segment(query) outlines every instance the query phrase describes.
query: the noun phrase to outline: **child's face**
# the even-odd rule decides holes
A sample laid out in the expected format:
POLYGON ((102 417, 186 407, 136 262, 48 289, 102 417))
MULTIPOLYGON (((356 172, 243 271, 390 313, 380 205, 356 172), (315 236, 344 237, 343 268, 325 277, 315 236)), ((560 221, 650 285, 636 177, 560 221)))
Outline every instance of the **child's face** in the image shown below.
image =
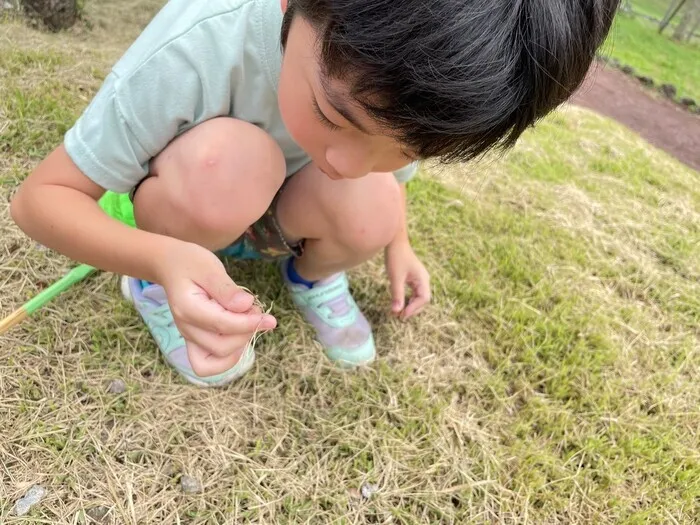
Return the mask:
POLYGON ((343 83, 333 80, 329 81, 327 86, 323 85, 318 61, 316 32, 302 17, 296 16, 290 29, 285 49, 280 78, 278 99, 280 111, 286 127, 293 138, 319 168, 332 179, 357 178, 372 172, 392 172, 405 166, 415 159, 407 155, 399 142, 382 130, 362 109, 352 102, 343 83))

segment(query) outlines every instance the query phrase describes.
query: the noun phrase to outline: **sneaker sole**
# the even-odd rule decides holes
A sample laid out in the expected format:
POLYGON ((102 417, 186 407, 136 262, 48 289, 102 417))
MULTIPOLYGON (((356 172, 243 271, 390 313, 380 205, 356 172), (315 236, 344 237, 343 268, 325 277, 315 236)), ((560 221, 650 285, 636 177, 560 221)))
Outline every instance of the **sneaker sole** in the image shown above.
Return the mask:
POLYGON ((242 359, 235 367, 236 371, 229 377, 225 377, 217 382, 208 382, 196 377, 190 376, 178 370, 175 366, 171 365, 172 368, 176 370, 183 379, 192 384, 202 388, 212 388, 223 387, 242 378, 253 367, 255 360, 255 354, 254 350, 244 352, 242 359), (246 362, 242 360, 246 358, 246 362))
MULTIPOLYGON (((367 366, 373 363, 376 359, 376 349, 373 335, 366 343, 359 348, 353 351, 339 351, 333 352, 333 350, 325 349, 325 355, 336 367, 343 369, 352 369, 367 366), (342 353, 354 353, 362 355, 364 354, 365 358, 353 360, 343 359, 342 353), (336 355, 332 357, 331 353, 336 353, 336 355)), ((317 342, 323 347, 323 345, 317 338, 317 342)))

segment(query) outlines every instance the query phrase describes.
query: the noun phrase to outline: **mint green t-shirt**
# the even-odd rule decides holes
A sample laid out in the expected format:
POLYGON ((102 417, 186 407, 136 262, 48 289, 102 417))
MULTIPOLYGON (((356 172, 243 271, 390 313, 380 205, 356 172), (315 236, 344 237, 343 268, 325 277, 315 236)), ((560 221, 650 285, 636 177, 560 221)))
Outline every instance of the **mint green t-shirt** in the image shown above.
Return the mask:
MULTIPOLYGON (((170 0, 161 10, 111 70, 97 94, 65 137, 65 147, 69 156, 85 175, 103 188, 117 192, 127 192, 148 174, 148 162, 165 148, 175 137, 198 124, 214 117, 229 116, 255 124, 272 136, 283 151, 289 176, 309 162, 308 156, 293 140, 285 128, 278 108, 277 89, 282 57, 280 38, 282 15, 279 0, 170 0)), ((410 165, 395 173, 399 181, 407 180, 415 173, 416 165, 410 165)))

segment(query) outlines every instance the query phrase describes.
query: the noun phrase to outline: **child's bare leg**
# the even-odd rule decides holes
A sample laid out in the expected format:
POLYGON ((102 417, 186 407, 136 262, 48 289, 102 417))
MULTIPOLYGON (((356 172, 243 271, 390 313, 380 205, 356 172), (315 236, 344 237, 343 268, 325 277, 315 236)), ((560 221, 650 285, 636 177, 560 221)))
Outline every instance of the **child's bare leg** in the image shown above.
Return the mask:
POLYGON ((342 272, 367 260, 392 242, 399 230, 401 208, 401 192, 393 175, 385 173, 370 174, 360 179, 333 181, 312 165, 296 174, 284 188, 277 203, 277 218, 281 228, 290 241, 305 238, 304 255, 282 267, 284 278, 293 299, 304 317, 316 330, 317 337, 331 360, 341 366, 354 367, 368 364, 375 359, 376 351, 371 326, 352 297, 346 277, 342 272))
POLYGON ((218 118, 205 122, 181 135, 165 148, 151 163, 151 176, 140 185, 134 197, 135 218, 139 228, 195 243, 212 250, 223 249, 234 241, 266 211, 285 178, 285 162, 282 152, 271 137, 254 125, 230 118, 218 118))
MULTIPOLYGON (((151 176, 142 183, 133 196, 137 225, 143 229, 198 244, 211 250, 225 248, 239 238, 242 233, 266 211, 285 178, 285 164, 282 152, 271 138, 255 126, 228 118, 219 118, 201 124, 174 140, 151 164, 151 176)), ((124 278, 123 284, 125 293, 133 302, 151 331, 164 357, 189 381, 201 386, 216 386, 225 384, 243 375, 254 363, 254 351, 245 339, 240 349, 225 358, 225 368, 215 362, 217 374, 206 372, 207 378, 197 374, 189 358, 209 352, 190 341, 186 341, 173 323, 163 323, 167 297, 160 285, 143 283, 135 279, 124 278)), ((217 334, 210 334, 212 341, 218 344, 217 334)))
POLYGON ((288 240, 306 239, 304 255, 295 262, 295 268, 302 277, 311 281, 322 279, 340 271, 354 267, 369 259, 388 245, 396 236, 399 228, 401 208, 401 193, 396 179, 389 173, 373 173, 361 178, 335 181, 330 179, 313 165, 309 165, 293 177, 281 194, 277 208, 278 221, 288 240))

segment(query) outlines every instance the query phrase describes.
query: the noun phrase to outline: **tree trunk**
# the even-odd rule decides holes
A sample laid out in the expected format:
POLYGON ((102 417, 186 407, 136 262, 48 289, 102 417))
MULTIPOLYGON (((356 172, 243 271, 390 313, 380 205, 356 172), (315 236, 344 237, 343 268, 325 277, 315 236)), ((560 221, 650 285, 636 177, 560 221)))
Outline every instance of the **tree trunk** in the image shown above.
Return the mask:
POLYGON ((57 31, 69 28, 74 25, 77 19, 77 0, 22 0, 22 4, 27 14, 31 17, 38 17, 51 31, 57 31))
POLYGON ((689 29, 685 35, 685 39, 689 42, 700 25, 700 0, 695 0, 693 4, 689 9, 692 13, 693 17, 689 25, 689 29))
POLYGON ((670 4, 668 9, 659 27, 659 33, 662 33, 676 15, 685 4, 688 0, 676 0, 670 4))
POLYGON ((700 0, 693 0, 695 1, 688 2, 680 22, 676 27, 673 34, 673 39, 680 41, 689 39, 692 33, 697 26, 696 22, 700 15, 700 0))
POLYGON ((699 14, 697 15, 696 16, 695 23, 691 28, 689 32, 687 33, 686 40, 689 41, 691 40, 700 26, 700 14, 699 14))

